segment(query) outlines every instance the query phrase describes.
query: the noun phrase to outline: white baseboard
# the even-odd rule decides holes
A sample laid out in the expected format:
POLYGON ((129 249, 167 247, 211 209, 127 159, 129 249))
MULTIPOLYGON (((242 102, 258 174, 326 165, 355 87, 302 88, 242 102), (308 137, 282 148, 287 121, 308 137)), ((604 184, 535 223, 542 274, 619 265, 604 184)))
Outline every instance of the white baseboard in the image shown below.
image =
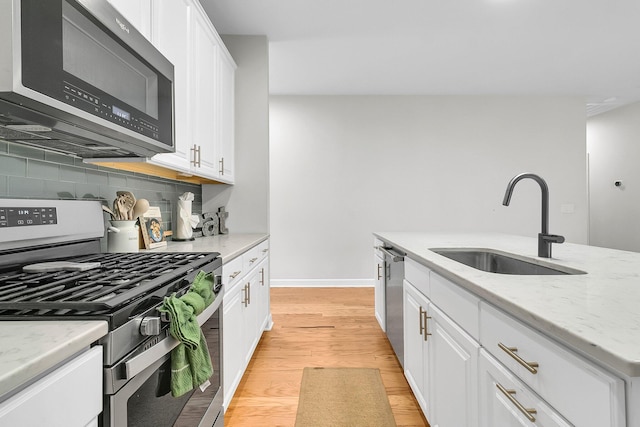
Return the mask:
POLYGON ((276 279, 270 278, 270 287, 374 287, 375 283, 373 279, 276 279))

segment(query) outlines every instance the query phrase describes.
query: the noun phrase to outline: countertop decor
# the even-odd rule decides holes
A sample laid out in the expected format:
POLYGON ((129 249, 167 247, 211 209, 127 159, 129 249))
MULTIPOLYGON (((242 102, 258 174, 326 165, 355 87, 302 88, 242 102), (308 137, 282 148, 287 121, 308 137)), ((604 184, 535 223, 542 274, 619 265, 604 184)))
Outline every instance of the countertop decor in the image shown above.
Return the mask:
POLYGON ((591 246, 567 243, 555 245, 552 259, 537 258, 537 240, 533 238, 496 234, 396 232, 378 232, 375 236, 406 252, 409 257, 423 264, 438 274, 465 288, 559 342, 614 370, 632 377, 640 377, 640 254, 591 246), (511 275, 491 273, 472 268, 433 252, 429 248, 476 248, 491 249, 515 254, 540 263, 546 262, 586 272, 586 274, 568 275, 511 275))

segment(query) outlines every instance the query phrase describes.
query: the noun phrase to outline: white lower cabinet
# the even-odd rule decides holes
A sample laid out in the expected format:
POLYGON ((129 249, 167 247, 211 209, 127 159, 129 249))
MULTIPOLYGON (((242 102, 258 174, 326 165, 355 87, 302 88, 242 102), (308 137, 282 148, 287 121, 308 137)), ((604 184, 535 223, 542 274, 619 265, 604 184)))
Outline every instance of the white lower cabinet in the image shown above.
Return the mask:
POLYGON ((375 280, 375 300, 374 304, 375 310, 375 316, 383 331, 386 331, 385 290, 385 264, 382 256, 376 248, 374 255, 374 266, 375 270, 374 274, 375 280))
POLYGON ((638 427, 638 423, 627 421, 628 413, 633 421, 636 413, 631 406, 627 412, 625 398, 634 398, 634 390, 628 378, 626 391, 624 380, 542 334, 412 259, 406 256, 404 290, 404 369, 407 380, 430 425, 437 427, 500 427, 523 426, 638 427))
POLYGON ((0 404, 0 426, 34 426, 75 427, 98 426, 97 416, 102 412, 102 378, 103 374, 102 365, 102 346, 96 346, 81 354, 16 394, 0 404))
MULTIPOLYGON (((480 358, 480 427, 520 427, 524 426, 555 427, 568 427, 573 426, 538 396, 530 390, 515 376, 482 348, 480 358)), ((583 411, 588 412, 589 408, 585 407, 583 411)), ((599 424, 587 424, 595 426, 599 424)))
POLYGON ((428 420, 431 422, 431 408, 426 399, 428 397, 426 385, 429 381, 428 376, 428 364, 429 360, 428 349, 428 341, 424 329, 425 313, 429 307, 429 302, 427 298, 418 291, 406 279, 403 284, 404 348, 404 372, 408 382, 414 393, 415 397, 428 420))
POLYGON ((511 371, 521 382, 547 402, 573 425, 580 426, 603 426, 618 427, 625 426, 624 382, 620 379, 580 356, 559 345, 522 323, 483 301, 481 305, 480 318, 481 344, 503 366, 511 371))
POLYGON ((264 330, 270 329, 271 325, 269 287, 269 259, 268 254, 269 242, 265 241, 223 265, 223 284, 225 291, 223 306, 223 382, 224 407, 226 410, 238 386, 256 348, 264 330))
POLYGON ((404 280, 405 358, 405 374, 425 415, 432 426, 459 426, 474 427, 478 425, 478 411, 477 392, 478 388, 477 365, 480 345, 466 333, 409 282, 404 280))

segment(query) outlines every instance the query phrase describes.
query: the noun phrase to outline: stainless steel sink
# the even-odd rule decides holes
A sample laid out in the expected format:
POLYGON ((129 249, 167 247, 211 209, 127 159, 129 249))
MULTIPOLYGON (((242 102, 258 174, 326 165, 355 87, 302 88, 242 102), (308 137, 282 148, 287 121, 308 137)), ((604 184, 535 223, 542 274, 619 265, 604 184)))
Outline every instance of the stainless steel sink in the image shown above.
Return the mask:
POLYGON ((586 274, 586 272, 566 267, 539 262, 536 260, 530 260, 490 249, 436 248, 432 248, 431 251, 466 265, 482 271, 500 274, 521 275, 567 275, 586 274))

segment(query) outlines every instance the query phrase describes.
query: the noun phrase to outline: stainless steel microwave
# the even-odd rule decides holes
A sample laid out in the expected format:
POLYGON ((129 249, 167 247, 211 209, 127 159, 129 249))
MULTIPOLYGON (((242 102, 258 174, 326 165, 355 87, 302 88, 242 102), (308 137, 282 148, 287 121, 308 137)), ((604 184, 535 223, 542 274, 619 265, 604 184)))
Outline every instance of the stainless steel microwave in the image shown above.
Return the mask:
POLYGON ((0 139, 33 146, 85 158, 146 157, 159 153, 174 151, 173 88, 173 65, 113 7, 105 0, 0 0, 0 139))

